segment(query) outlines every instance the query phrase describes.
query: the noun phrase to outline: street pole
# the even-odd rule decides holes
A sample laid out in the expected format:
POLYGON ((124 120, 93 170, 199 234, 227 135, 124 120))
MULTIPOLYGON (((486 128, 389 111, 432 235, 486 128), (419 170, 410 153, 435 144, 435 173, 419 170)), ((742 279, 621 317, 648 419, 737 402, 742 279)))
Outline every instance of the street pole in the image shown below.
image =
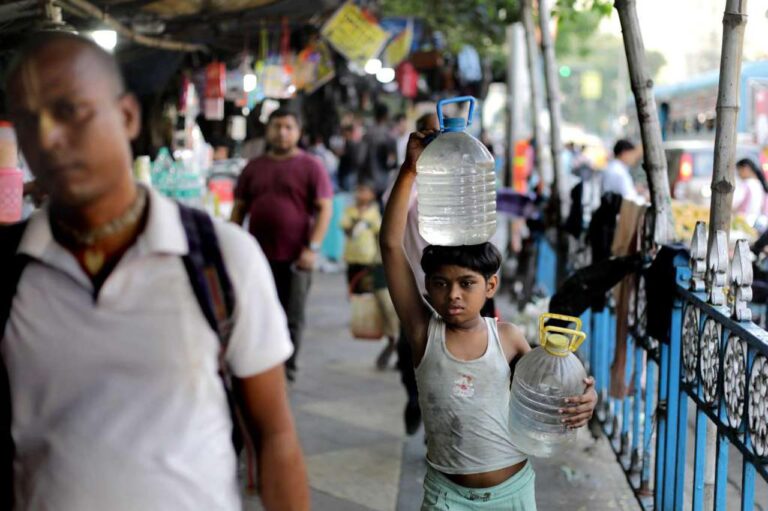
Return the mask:
POLYGON ((637 110, 643 149, 643 167, 646 173, 650 190, 652 207, 654 212, 654 240, 658 245, 670 241, 674 232, 674 221, 672 216, 669 180, 666 160, 662 144, 661 130, 655 100, 653 94, 653 85, 648 66, 641 32, 636 10, 636 0, 615 0, 614 5, 618 13, 621 24, 631 86, 637 110))

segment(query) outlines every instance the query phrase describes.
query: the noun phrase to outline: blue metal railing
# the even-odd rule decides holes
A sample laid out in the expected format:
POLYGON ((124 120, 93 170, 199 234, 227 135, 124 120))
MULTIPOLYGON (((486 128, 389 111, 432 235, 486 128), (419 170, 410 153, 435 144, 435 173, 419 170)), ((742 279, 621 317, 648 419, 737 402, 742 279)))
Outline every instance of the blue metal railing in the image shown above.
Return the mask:
POLYGON ((536 287, 542 292, 548 295, 554 294, 556 287, 556 269, 557 257, 554 249, 542 232, 536 242, 536 276, 535 274, 536 287))
MULTIPOLYGON (((637 331, 642 329, 642 317, 634 319, 626 344, 625 387, 631 389, 624 398, 610 398, 611 367, 616 351, 616 317, 611 307, 607 306, 601 310, 588 310, 581 318, 588 327, 588 341, 582 345, 581 355, 595 379, 600 402, 597 411, 597 417, 630 485, 643 509, 654 509, 653 488, 663 486, 666 439, 666 420, 658 416, 659 400, 665 395, 667 384, 669 349, 646 337, 637 335, 637 331), (661 385, 657 384, 661 375, 661 385)), ((633 317, 637 308, 633 307, 631 311, 633 317)))
MULTIPOLYGON (((629 313, 629 327, 625 347, 624 387, 628 389, 621 398, 611 397, 611 384, 612 368, 618 345, 616 341, 617 319, 613 305, 586 311, 581 318, 588 336, 578 353, 595 379, 599 400, 596 416, 642 509, 672 511, 713 509, 750 511, 755 509, 755 488, 758 476, 768 483, 768 333, 752 322, 746 309, 751 296, 752 272, 746 254, 748 245, 739 243, 729 272, 723 236, 714 241, 717 254, 704 275, 705 225, 698 225, 691 249, 692 257, 683 251, 676 252, 670 263, 674 267, 667 273, 674 276, 670 310, 661 312, 669 328, 659 341, 648 334, 646 283, 651 278, 648 269, 638 271, 629 313), (743 459, 740 477, 728 477, 729 459, 736 451, 743 459), (740 491, 740 502, 728 498, 729 483, 740 491), (725 286, 726 274, 731 279, 730 286, 725 286)), ((537 280, 542 287, 554 286, 554 253, 545 238, 539 241, 537 280)))
POLYGON ((744 260, 737 261, 738 249, 731 271, 731 300, 712 298, 718 291, 723 292, 727 263, 709 269, 705 293, 702 273, 703 255, 694 253, 694 261, 681 252, 672 260, 676 280, 671 309, 664 313, 669 321, 668 335, 659 341, 648 336, 645 292, 647 271, 642 269, 637 275, 634 305, 630 305, 629 331, 626 344, 625 384, 629 390, 623 398, 610 397, 611 369, 617 347, 615 311, 609 305, 601 310, 588 310, 582 317, 588 336, 579 353, 595 380, 600 399, 596 415, 642 509, 673 511, 713 509, 752 511, 755 507, 755 486, 758 475, 768 482, 768 333, 737 312, 740 304, 751 299, 751 293, 738 295, 738 289, 751 289, 751 268, 745 278, 744 260), (735 484, 740 492, 740 503, 729 502, 727 497, 729 458, 735 448, 743 459, 741 474, 735 484), (689 407, 693 412, 694 427, 689 428, 689 407), (693 452, 687 452, 689 440, 693 441, 693 452), (693 483, 686 486, 686 475, 693 483))

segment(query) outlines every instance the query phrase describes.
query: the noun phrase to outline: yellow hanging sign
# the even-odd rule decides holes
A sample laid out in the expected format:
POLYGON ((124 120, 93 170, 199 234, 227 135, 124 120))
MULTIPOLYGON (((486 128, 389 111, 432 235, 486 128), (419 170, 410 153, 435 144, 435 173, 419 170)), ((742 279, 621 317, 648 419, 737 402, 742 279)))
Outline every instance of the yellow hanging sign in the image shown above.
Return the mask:
POLYGON ((407 23, 406 28, 389 43, 384 51, 384 61, 387 66, 394 68, 408 57, 413 41, 413 24, 410 19, 407 23))
POLYGON ((336 12, 324 25, 321 32, 331 45, 348 60, 363 63, 369 59, 376 58, 389 37, 389 33, 381 28, 377 23, 366 15, 362 10, 352 3, 348 2, 339 8, 336 12))
POLYGON ((582 98, 592 100, 599 99, 602 95, 602 75, 596 71, 588 71, 581 74, 581 94, 582 98))

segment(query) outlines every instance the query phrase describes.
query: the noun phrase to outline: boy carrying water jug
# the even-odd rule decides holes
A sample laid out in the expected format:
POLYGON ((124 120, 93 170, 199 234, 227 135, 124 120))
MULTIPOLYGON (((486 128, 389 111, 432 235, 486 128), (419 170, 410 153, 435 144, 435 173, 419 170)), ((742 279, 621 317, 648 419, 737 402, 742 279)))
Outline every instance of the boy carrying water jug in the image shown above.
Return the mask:
MULTIPOLYGON (((497 291, 501 255, 491 243, 453 247, 429 246, 424 250, 421 265, 425 273, 428 305, 423 301, 403 249, 409 195, 416 177, 416 162, 432 132, 417 132, 410 136, 406 156, 386 208, 380 238, 382 257, 391 296, 412 348, 427 443, 428 470, 424 483, 423 511, 451 510, 536 511, 534 473, 526 456, 515 446, 515 432, 509 429, 511 363, 531 349, 518 327, 480 316, 482 305, 497 291)), ((570 428, 583 427, 591 417, 597 401, 593 380, 587 377, 585 394, 566 399, 567 406, 561 410, 564 424, 570 428)))

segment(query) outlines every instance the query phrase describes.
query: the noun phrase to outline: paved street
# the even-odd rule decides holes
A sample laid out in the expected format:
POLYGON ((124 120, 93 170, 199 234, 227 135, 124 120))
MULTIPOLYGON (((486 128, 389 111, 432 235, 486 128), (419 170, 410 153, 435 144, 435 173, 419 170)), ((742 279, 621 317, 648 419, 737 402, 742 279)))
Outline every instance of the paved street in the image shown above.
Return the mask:
MULTIPOLYGON (((426 468, 423 432, 411 437, 405 436, 402 418, 405 396, 392 360, 393 369, 383 372, 375 370, 374 360, 382 344, 352 340, 347 330, 348 312, 343 275, 316 274, 310 299, 308 332, 301 355, 298 382, 291 388, 291 399, 309 470, 313 507, 317 511, 408 511, 420 509, 421 485, 426 468)), ((573 450, 555 459, 534 460, 539 511, 563 509, 581 511, 636 510, 637 506, 605 440, 594 443, 586 431, 573 450)), ((249 498, 246 510, 253 511, 260 509, 254 498, 249 498)), ((503 298, 499 302, 503 312, 509 306, 503 298)))

